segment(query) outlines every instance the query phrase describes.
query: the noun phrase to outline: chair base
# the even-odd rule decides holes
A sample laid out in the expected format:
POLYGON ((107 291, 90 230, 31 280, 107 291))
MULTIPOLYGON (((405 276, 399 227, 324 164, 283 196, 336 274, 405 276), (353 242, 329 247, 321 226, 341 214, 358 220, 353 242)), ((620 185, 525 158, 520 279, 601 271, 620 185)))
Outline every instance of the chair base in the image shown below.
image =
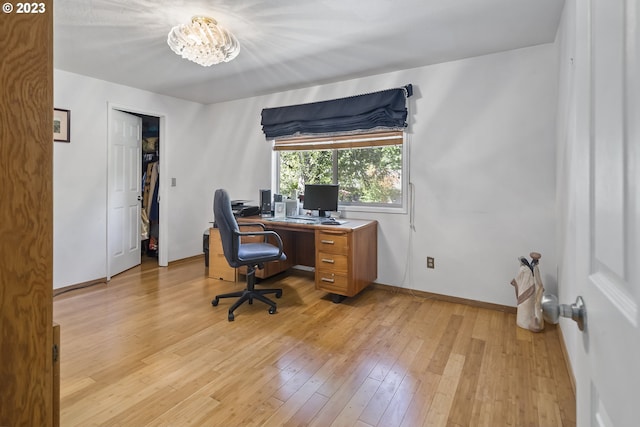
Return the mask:
POLYGON ((227 298, 240 298, 229 308, 228 315, 228 320, 233 321, 235 317, 234 312, 239 306, 248 301, 249 304, 253 304, 253 300, 255 299, 269 305, 269 314, 275 314, 277 310, 277 306, 275 302, 263 295, 274 293, 276 298, 280 298, 282 295, 282 289, 261 289, 257 290, 254 288, 255 280, 255 270, 251 270, 247 272, 247 288, 242 291, 228 293, 217 295, 211 302, 212 306, 217 306, 220 299, 227 298))

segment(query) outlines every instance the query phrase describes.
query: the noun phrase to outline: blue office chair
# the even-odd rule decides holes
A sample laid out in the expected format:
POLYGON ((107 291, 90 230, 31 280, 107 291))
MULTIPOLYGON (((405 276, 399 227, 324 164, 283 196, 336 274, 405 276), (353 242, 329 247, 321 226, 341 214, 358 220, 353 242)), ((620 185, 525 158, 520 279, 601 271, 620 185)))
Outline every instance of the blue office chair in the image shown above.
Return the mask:
POLYGON ((277 308, 276 303, 263 295, 274 293, 276 298, 281 298, 283 289, 255 289, 255 268, 262 269, 265 262, 280 260, 286 260, 286 256, 283 252, 283 245, 280 237, 275 231, 265 231, 264 225, 259 223, 243 223, 242 226, 249 225, 257 225, 262 227, 263 231, 240 232, 238 224, 233 214, 229 197, 226 191, 222 189, 217 189, 214 196, 214 219, 219 231, 225 257, 230 266, 236 268, 242 266, 247 266, 247 283, 246 290, 218 295, 211 302, 213 306, 217 306, 221 298, 240 297, 228 310, 228 321, 234 321, 234 310, 247 301, 252 304, 254 298, 269 305, 269 314, 276 313, 277 308), (242 243, 241 236, 264 236, 264 241, 257 243, 242 243), (277 242, 278 247, 266 242, 268 236, 274 237, 277 242))

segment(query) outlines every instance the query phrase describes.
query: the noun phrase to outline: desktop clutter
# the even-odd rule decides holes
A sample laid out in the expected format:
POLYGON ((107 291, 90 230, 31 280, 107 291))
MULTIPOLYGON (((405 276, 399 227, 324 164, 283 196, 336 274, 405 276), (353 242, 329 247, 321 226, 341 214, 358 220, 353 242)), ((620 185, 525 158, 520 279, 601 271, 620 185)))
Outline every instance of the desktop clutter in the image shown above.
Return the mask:
POLYGON ((231 200, 232 213, 236 217, 248 217, 260 215, 263 219, 282 220, 292 222, 302 222, 326 225, 340 225, 348 222, 335 218, 330 214, 337 211, 338 185, 308 184, 305 187, 305 195, 301 195, 295 199, 291 199, 279 194, 274 194, 272 199, 270 190, 260 190, 260 205, 251 205, 251 200, 231 200), (313 214, 317 210, 317 216, 313 214))
POLYGON ((287 220, 302 221, 326 225, 339 225, 345 222, 332 217, 330 213, 338 210, 338 185, 314 184, 306 184, 304 194, 292 199, 286 198, 282 195, 278 194, 274 194, 271 200, 271 190, 260 190, 260 215, 264 218, 271 218, 274 220, 287 220), (312 211, 318 211, 318 216, 312 215, 312 211))

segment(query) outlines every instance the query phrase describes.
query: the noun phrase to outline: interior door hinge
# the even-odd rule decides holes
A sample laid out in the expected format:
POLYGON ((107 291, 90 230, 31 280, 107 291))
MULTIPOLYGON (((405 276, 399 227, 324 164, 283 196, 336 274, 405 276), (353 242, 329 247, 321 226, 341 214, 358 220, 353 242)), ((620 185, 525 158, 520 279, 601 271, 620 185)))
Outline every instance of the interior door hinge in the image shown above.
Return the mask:
POLYGON ((54 344, 52 350, 53 357, 53 361, 55 364, 58 360, 59 356, 59 349, 57 344, 54 344))

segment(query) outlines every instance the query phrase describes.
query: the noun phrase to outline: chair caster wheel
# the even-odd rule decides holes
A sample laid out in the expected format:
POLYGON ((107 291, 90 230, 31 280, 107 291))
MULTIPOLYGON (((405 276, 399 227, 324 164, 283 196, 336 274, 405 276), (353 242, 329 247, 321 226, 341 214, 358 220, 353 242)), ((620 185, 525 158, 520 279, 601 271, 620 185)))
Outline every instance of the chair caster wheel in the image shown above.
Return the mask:
POLYGON ((277 310, 276 311, 276 307, 270 307, 268 311, 270 315, 271 314, 275 314, 277 310))
POLYGON ((282 292, 280 291, 281 292, 276 292, 275 295, 276 298, 281 298, 282 296, 282 292))
POLYGON ((228 316, 228 321, 234 321, 234 315, 233 313, 229 313, 228 316))
POLYGON ((211 301, 212 306, 217 306, 219 302, 219 301, 216 297, 215 299, 211 301))

